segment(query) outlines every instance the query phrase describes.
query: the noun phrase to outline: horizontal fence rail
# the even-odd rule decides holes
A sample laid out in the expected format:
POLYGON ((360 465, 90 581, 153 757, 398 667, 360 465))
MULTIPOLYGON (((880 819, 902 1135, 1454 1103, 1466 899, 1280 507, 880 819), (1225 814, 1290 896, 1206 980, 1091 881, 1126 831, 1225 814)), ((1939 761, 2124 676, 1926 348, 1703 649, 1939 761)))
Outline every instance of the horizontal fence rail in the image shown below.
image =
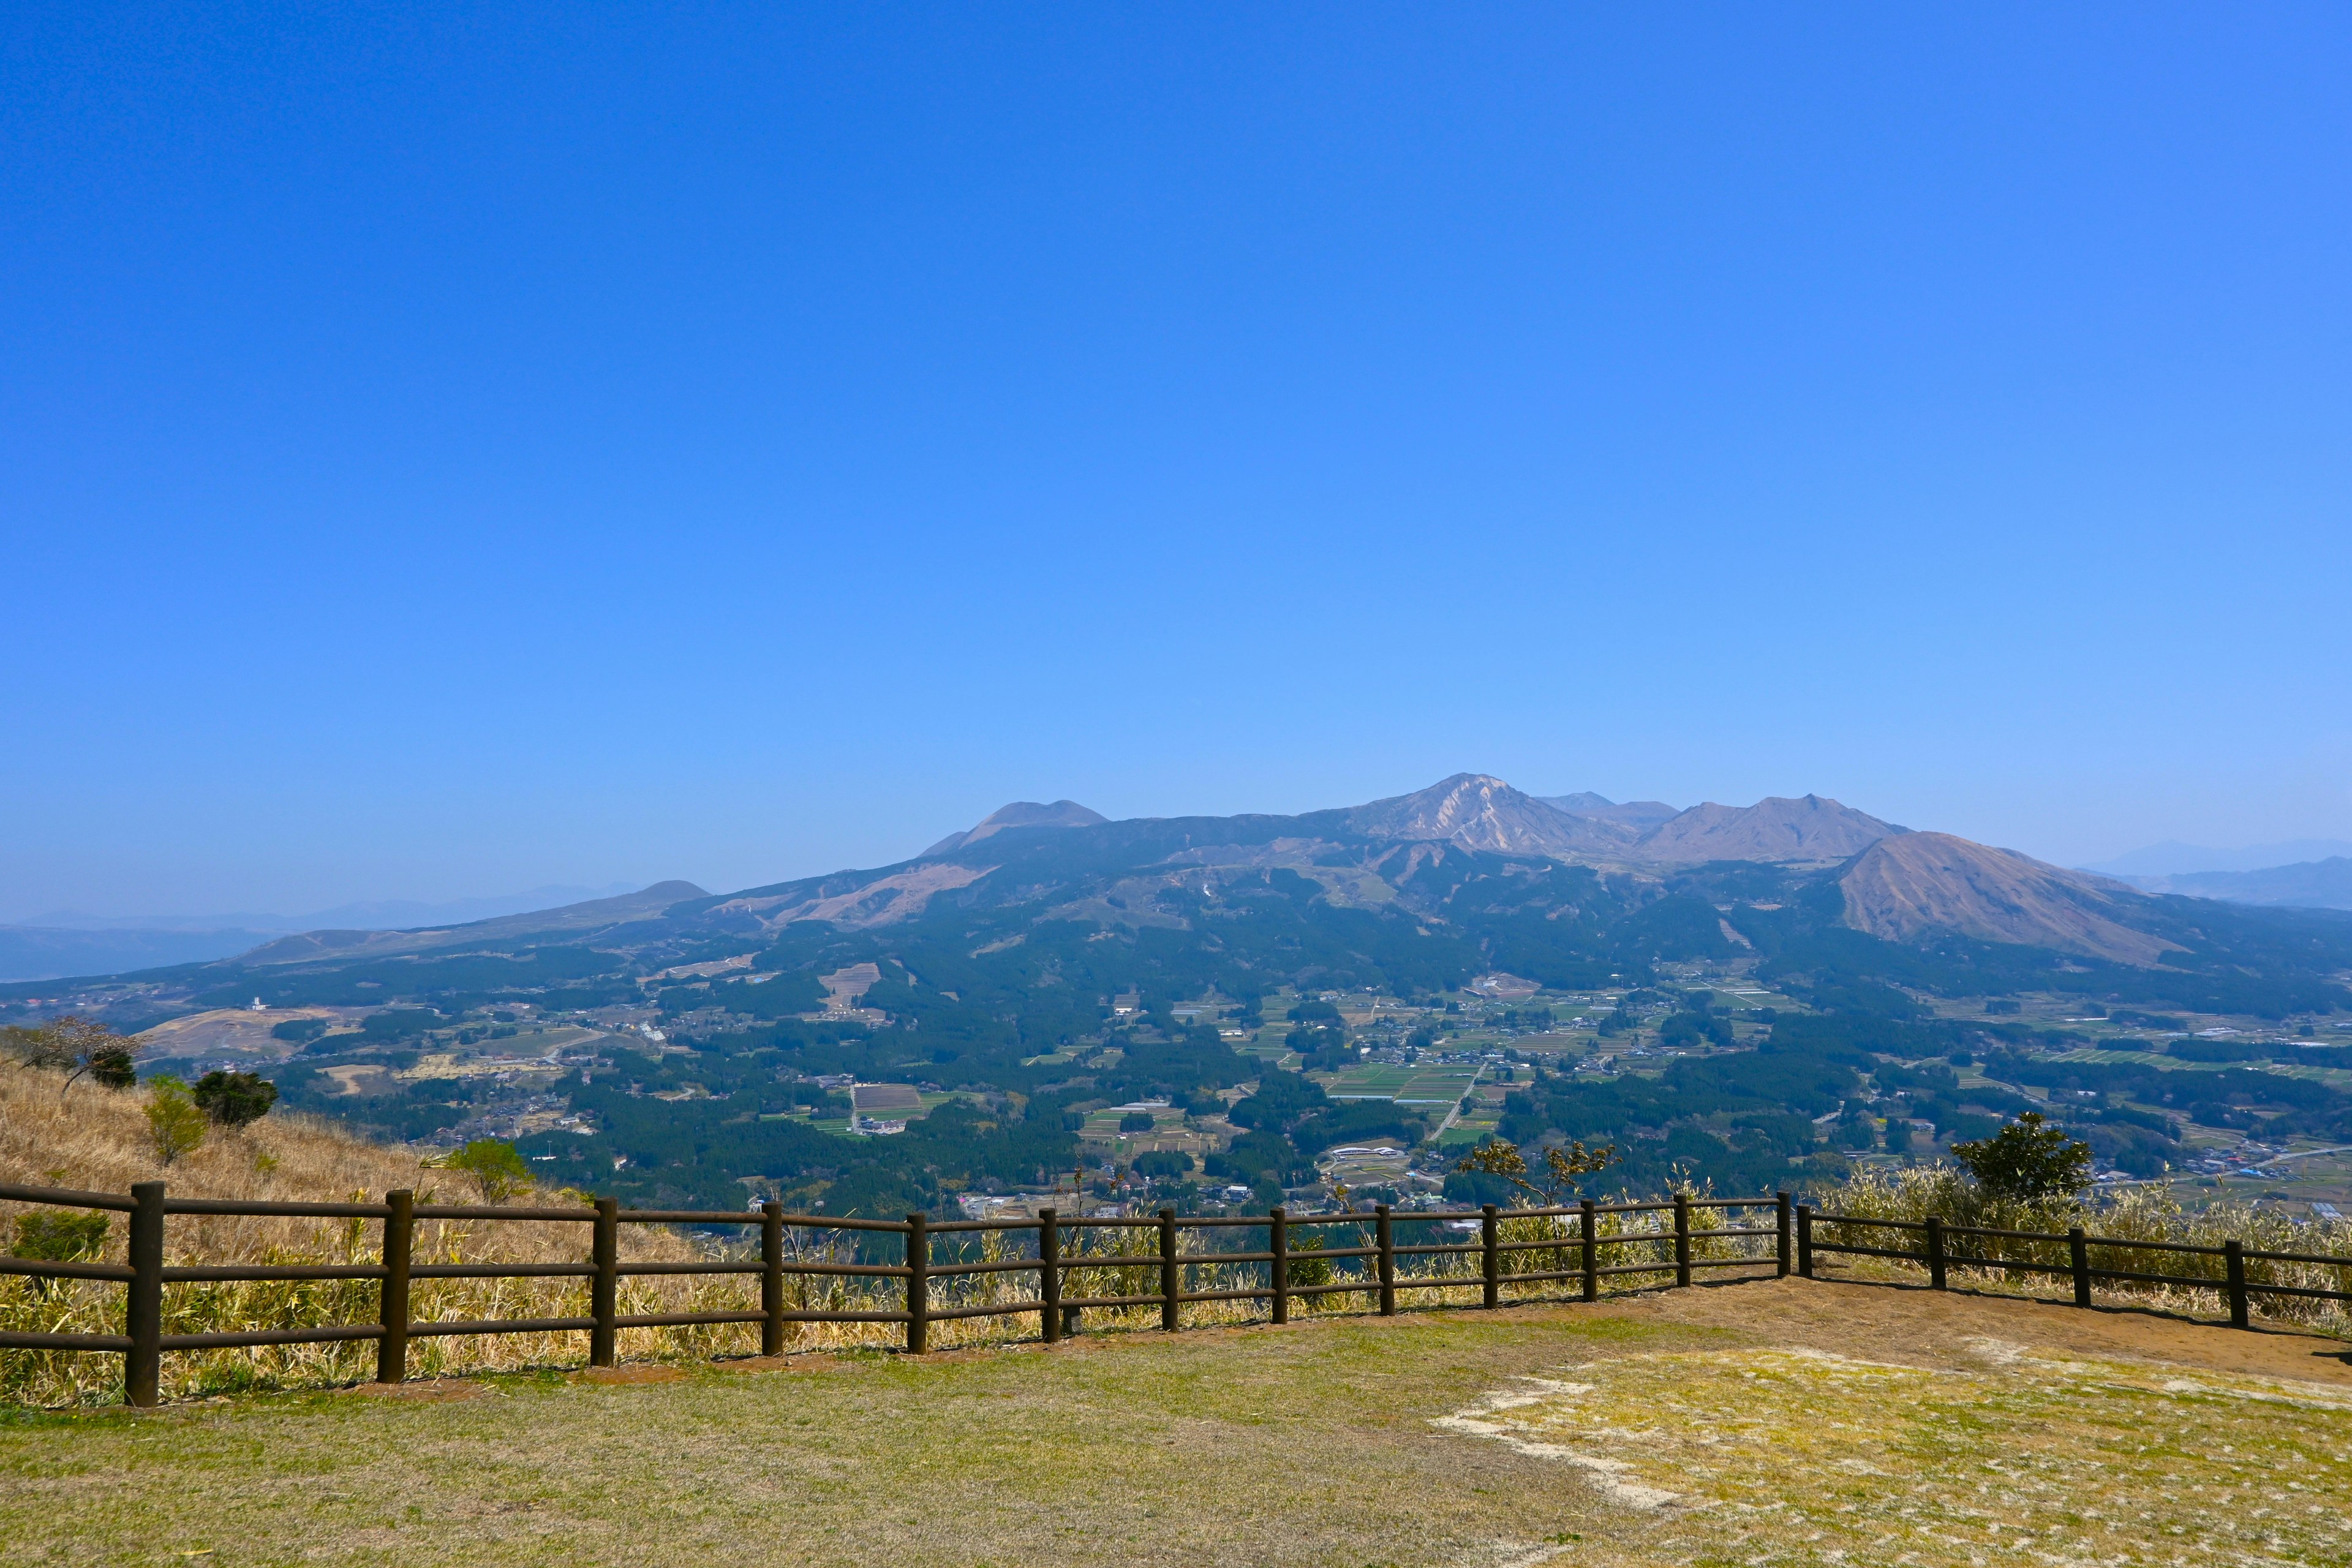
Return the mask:
POLYGON ((889 1221, 787 1214, 773 1201, 750 1211, 623 1210, 609 1197, 583 1208, 421 1204, 401 1190, 378 1204, 287 1204, 172 1198, 154 1182, 121 1194, 0 1184, 0 1200, 127 1214, 125 1264, 0 1258, 0 1274, 124 1285, 122 1334, 0 1332, 0 1348, 122 1354, 129 1403, 157 1404, 164 1352, 373 1341, 381 1384, 406 1378, 412 1340, 467 1335, 585 1332, 591 1366, 615 1365, 620 1330, 756 1323, 763 1356, 782 1354, 793 1324, 897 1325, 908 1352, 926 1352, 934 1323, 1034 1315, 1047 1343, 1080 1331, 1084 1312, 1158 1310, 1160 1329, 1177 1331, 1186 1303, 1262 1302, 1273 1323, 1289 1322, 1294 1306, 1361 1297, 1383 1316, 1437 1293, 1475 1291, 1483 1309, 1529 1300, 1530 1287, 1561 1287, 1591 1302, 1610 1281, 1688 1287, 1701 1272, 1766 1269, 1813 1279, 1825 1254, 1917 1263, 1941 1289, 1953 1268, 2072 1278, 2076 1303, 2089 1306, 2094 1281, 2154 1282, 2214 1289, 2227 1297, 2232 1324, 2247 1326, 2249 1297, 2265 1293, 2352 1301, 2352 1292, 2248 1279, 2246 1263, 2274 1260, 2336 1268, 2338 1286, 2352 1287, 2352 1259, 2085 1236, 2003 1231, 1817 1212, 1785 1194, 1504 1209, 1291 1215, 1279 1206, 1262 1215, 1061 1215, 1048 1207, 1034 1220, 889 1221), (166 1265, 166 1225, 171 1215, 335 1218, 381 1226, 379 1261, 340 1265, 166 1265), (165 1285, 336 1280, 373 1283, 376 1321, 212 1333, 165 1332, 165 1285), (547 1223, 585 1226, 588 1258, 577 1262, 417 1262, 414 1257, 419 1219, 547 1223), (415 1281, 573 1279, 585 1286, 585 1311, 556 1316, 415 1321, 415 1281), (757 1279, 757 1310, 625 1314, 618 1302, 624 1279, 730 1275, 757 1279), (748 1255, 704 1261, 623 1260, 618 1243, 622 1225, 685 1225, 736 1230, 748 1255), (2187 1255, 2204 1274, 2121 1266, 2134 1253, 2187 1255), (903 1261, 851 1260, 844 1247, 879 1244, 903 1261), (811 1306, 810 1284, 827 1284, 832 1303, 811 1306))
POLYGON ((2079 1226, 2061 1234, 1960 1226, 1932 1215, 1914 1222, 1839 1214, 1797 1205, 1798 1273, 1818 1279, 1822 1255, 1876 1258, 1917 1265, 1928 1273, 1931 1289, 1948 1289, 1952 1269, 2067 1279, 2072 1285, 2074 1305, 2089 1308, 2096 1283, 2148 1284, 2213 1292, 2224 1301, 2231 1327, 2249 1328, 2252 1299, 2263 1296, 2352 1303, 2352 1257, 2247 1248, 2235 1238, 2218 1246, 2092 1235, 2079 1226), (2306 1265, 2336 1270, 2335 1289, 2249 1277, 2248 1265, 2306 1265), (2169 1268, 2123 1267, 2148 1256, 2190 1260, 2169 1268), (1894 1245, 1874 1245, 1859 1237, 1867 1234, 1894 1245), (1840 1239, 1824 1239, 1823 1227, 1840 1239))

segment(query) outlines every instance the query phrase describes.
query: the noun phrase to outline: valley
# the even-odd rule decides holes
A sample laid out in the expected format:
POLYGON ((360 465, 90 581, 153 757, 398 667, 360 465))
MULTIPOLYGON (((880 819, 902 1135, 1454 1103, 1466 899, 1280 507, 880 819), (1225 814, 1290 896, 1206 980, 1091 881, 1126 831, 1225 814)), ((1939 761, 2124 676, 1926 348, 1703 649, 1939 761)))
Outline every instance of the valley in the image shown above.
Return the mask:
POLYGON ((148 1072, 234 1068, 269 1076, 289 1107, 425 1147, 489 1136, 517 1142, 543 1181, 650 1205, 738 1207, 766 1197, 840 1215, 1043 1204, 1244 1208, 1525 1201, 1501 1178, 1455 1169, 1466 1149, 1496 1136, 1535 1151, 1573 1139, 1616 1152, 1586 1194, 1802 1190, 1866 1166, 1918 1163, 2035 1109, 2093 1145, 2104 1181, 2174 1180, 2186 1198, 2248 1197, 2312 1214, 2352 1202, 2341 1146, 2352 1143, 2352 916, 2159 895, 1809 797, 1690 809, 1525 795, 1497 779, 1463 774, 1410 796, 1304 816, 1105 821, 1074 803, 1010 807, 908 863, 714 895, 683 881, 534 914, 406 932, 304 932, 224 962, 0 988, 0 1022, 79 1012, 139 1036, 148 1072))

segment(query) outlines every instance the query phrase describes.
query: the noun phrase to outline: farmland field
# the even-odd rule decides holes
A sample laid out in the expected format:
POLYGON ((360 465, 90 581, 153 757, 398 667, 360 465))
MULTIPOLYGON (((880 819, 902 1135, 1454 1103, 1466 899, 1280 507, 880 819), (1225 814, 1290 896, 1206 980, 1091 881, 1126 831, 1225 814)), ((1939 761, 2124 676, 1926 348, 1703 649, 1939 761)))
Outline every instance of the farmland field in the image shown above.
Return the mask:
POLYGON ((1353 1097, 1391 1099, 1405 1103, 1448 1107, 1470 1089, 1477 1070, 1468 1067, 1369 1064, 1349 1068, 1331 1075, 1315 1075, 1335 1099, 1353 1097))

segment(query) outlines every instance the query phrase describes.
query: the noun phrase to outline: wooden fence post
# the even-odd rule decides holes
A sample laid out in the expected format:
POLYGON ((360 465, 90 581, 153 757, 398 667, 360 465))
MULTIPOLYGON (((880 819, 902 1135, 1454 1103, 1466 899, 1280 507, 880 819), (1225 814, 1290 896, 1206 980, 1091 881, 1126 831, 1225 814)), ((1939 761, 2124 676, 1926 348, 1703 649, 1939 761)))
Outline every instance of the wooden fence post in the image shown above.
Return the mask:
POLYGON ((592 1318, 590 1363, 593 1367, 613 1367, 616 1363, 618 1259, 617 1255, 617 1199, 608 1196, 596 1199, 592 1242, 592 1318))
POLYGON ((415 1195, 413 1190, 396 1190, 384 1194, 390 1212, 383 1221, 382 1259, 386 1273, 380 1287, 380 1321, 383 1335, 380 1339, 376 1381, 381 1384, 399 1384, 404 1380, 411 1315, 411 1273, 413 1252, 415 1195))
POLYGON ((2225 1259, 2227 1269, 2227 1293, 2231 1326, 2242 1329, 2248 1328, 2250 1323, 2242 1241, 2231 1239, 2225 1242, 2225 1259))
POLYGON ((1690 1219, 1690 1205, 1688 1194, 1676 1193, 1674 1199, 1675 1279, 1676 1287, 1687 1287, 1691 1284, 1690 1219))
POLYGON ((1383 1203, 1375 1205, 1375 1222, 1379 1288, 1379 1310, 1381 1315, 1394 1315, 1396 1309, 1394 1245, 1390 1205, 1383 1203))
POLYGON ((783 1352, 786 1324, 782 1315, 785 1310, 782 1204, 775 1199, 762 1203, 761 1251, 762 1268, 761 1292, 762 1315, 761 1355, 771 1357, 783 1352))
POLYGON ((2086 1237, 2082 1227, 2074 1226, 2068 1232, 2074 1300, 2075 1306, 2087 1308, 2092 1305, 2092 1283, 2088 1262, 2086 1237))
POLYGON ((1926 1259, 1930 1276, 1931 1289, 1941 1290, 1947 1289, 1947 1265, 1944 1231, 1940 1218, 1932 1215, 1926 1218, 1926 1259))
POLYGON ((1272 1255, 1272 1290, 1271 1319, 1275 1324, 1286 1324, 1289 1318, 1289 1269, 1286 1209, 1278 1205, 1272 1208, 1269 1215, 1269 1249, 1272 1255))
POLYGON ((914 1212, 907 1215, 906 1264, 908 1270, 906 1281, 907 1321, 905 1345, 908 1353, 919 1354, 928 1352, 929 1314, 928 1287, 930 1247, 925 1213, 914 1212))
POLYGON ((1599 1294, 1599 1277, 1597 1213, 1595 1201, 1587 1197, 1580 1202, 1582 1261, 1582 1299, 1588 1302, 1597 1301, 1599 1294))
POLYGON ((1796 1209, 1798 1259, 1798 1272, 1801 1277, 1810 1279, 1815 1277, 1812 1246, 1812 1211, 1810 1205, 1799 1204, 1796 1209))
POLYGON ((1776 1194, 1776 1257, 1777 1277, 1786 1279, 1791 1271, 1791 1198, 1786 1191, 1776 1194))
POLYGON ((1482 1205, 1481 1220, 1483 1306, 1490 1310, 1499 1306, 1500 1266, 1497 1206, 1492 1204, 1482 1205))
POLYGON ((159 1402, 162 1324, 162 1271, 164 1265, 165 1183, 135 1184, 131 1190, 135 1205, 129 1219, 128 1262, 134 1273, 127 1289, 126 1332, 131 1345, 126 1356, 126 1399, 133 1406, 153 1406, 159 1402))
POLYGON ((1038 1226, 1039 1235, 1041 1326, 1042 1337, 1048 1344, 1058 1342, 1063 1333, 1057 1214, 1053 1206, 1039 1209, 1038 1226))
POLYGON ((1178 1331, 1180 1316, 1181 1271, 1178 1259, 1178 1236, 1173 1207, 1163 1207, 1158 1211, 1161 1268, 1161 1326, 1164 1331, 1178 1331))

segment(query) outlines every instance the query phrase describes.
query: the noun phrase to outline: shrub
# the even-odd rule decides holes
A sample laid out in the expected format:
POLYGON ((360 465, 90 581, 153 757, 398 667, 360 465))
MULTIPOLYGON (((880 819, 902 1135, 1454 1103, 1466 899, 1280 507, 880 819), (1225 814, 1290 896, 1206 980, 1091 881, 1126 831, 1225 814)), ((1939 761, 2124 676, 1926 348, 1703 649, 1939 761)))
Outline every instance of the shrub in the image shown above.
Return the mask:
POLYGON ((167 1166, 202 1145, 209 1121, 196 1104, 186 1085, 175 1077, 163 1074, 151 1081, 151 1098, 145 1110, 153 1152, 159 1163, 167 1166))
POLYGON ((2089 1184, 2093 1152, 2087 1144, 2069 1139, 2063 1131, 2046 1125, 2040 1112, 2026 1111, 1991 1138, 1953 1145, 1952 1153, 1991 1197, 2028 1203, 2069 1198, 2089 1184))
POLYGON ((485 1203, 495 1203, 532 1187, 533 1178, 528 1163, 513 1144, 494 1139, 478 1139, 468 1142, 462 1149, 425 1163, 433 1167, 460 1172, 474 1177, 485 1203))
POLYGON ((268 1113, 278 1099, 276 1085, 253 1074, 215 1069, 202 1076, 192 1093, 194 1103, 214 1123, 233 1129, 240 1128, 268 1113))

